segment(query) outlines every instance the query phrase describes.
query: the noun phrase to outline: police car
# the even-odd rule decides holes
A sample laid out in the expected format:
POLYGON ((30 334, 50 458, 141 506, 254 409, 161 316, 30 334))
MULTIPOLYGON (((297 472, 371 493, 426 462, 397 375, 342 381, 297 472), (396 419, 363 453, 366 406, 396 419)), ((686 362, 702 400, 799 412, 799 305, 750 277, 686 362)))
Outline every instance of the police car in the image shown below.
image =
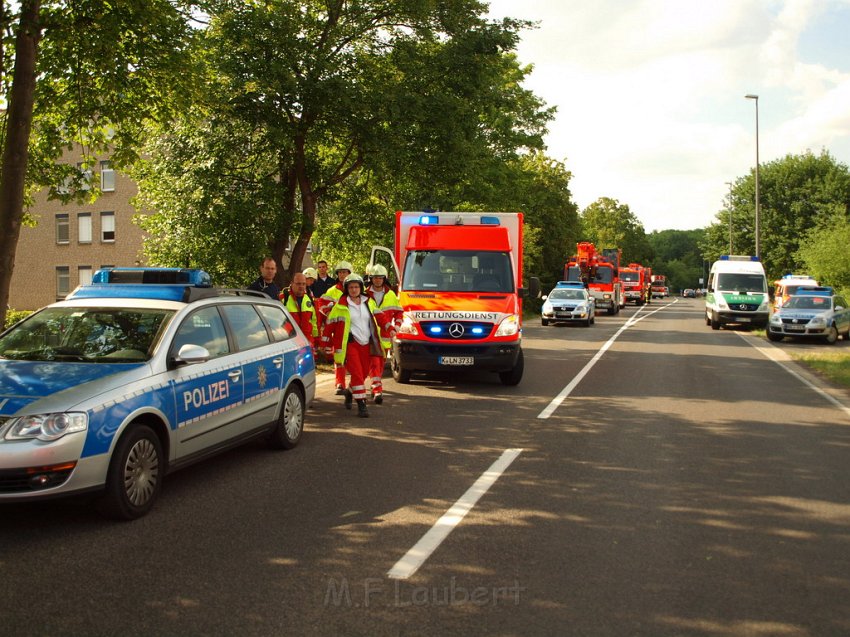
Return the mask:
POLYGON ((581 282, 569 281, 559 281, 547 296, 543 297, 544 301, 541 311, 541 321, 543 326, 558 322, 579 322, 588 327, 595 322, 595 314, 596 310, 595 301, 581 282))
POLYGON ((99 490, 101 508, 110 516, 133 520, 151 509, 167 473, 219 451, 256 437, 265 437, 273 447, 289 449, 302 438, 305 411, 315 395, 315 366, 310 344, 280 303, 258 293, 214 289, 206 272, 186 269, 118 268, 97 271, 91 285, 78 287, 67 299, 44 308, 0 334, 0 503, 99 490))
POLYGON ((850 339, 850 308, 843 296, 835 295, 832 287, 822 286, 808 286, 798 288, 795 295, 789 297, 782 306, 774 311, 770 318, 767 335, 771 341, 781 341, 785 336, 808 337, 817 337, 830 344, 834 343, 840 334, 846 340, 850 339))

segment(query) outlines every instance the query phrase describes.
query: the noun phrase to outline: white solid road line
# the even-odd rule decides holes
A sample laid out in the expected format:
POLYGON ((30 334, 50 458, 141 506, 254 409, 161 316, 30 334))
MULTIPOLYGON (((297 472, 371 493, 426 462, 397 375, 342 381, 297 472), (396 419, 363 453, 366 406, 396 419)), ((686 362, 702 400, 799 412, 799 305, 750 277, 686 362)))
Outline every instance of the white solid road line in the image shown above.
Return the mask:
POLYGON ((537 417, 539 419, 548 419, 572 392, 595 364, 600 360, 603 355, 623 332, 637 323, 642 320, 665 308, 669 307, 678 301, 678 298, 671 302, 639 317, 639 315, 646 306, 641 306, 638 310, 599 350, 594 356, 576 376, 561 391, 537 417))
POLYGON ((387 573, 388 578, 403 580, 412 576, 462 520, 509 466, 521 453, 523 449, 507 449, 502 454, 454 504, 435 524, 387 573))

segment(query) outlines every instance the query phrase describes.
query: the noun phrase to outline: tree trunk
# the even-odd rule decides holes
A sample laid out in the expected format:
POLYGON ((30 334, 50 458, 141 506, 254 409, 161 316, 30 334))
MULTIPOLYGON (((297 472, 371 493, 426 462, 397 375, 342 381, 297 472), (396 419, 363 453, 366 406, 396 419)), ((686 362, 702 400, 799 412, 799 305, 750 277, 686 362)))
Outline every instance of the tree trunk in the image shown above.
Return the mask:
POLYGON ((5 323, 15 258, 23 214, 23 206, 30 134, 32 122, 36 78, 35 71, 40 32, 39 16, 41 0, 22 0, 21 5, 21 14, 15 46, 15 62, 8 104, 0 180, 0 330, 5 323))
POLYGON ((297 135, 295 139, 295 173, 299 190, 301 195, 302 213, 302 219, 301 232, 298 239, 292 249, 290 267, 291 274, 301 267, 307 246, 314 230, 317 205, 317 197, 313 188, 313 184, 307 173, 305 147, 306 141, 304 135, 297 135))

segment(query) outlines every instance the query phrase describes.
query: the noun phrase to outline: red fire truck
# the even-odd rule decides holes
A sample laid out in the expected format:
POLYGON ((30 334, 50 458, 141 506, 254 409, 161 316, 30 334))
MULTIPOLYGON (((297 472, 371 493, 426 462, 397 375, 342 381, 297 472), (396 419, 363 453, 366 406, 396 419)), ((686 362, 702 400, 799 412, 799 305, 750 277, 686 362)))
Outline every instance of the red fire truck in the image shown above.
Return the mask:
POLYGON ((572 281, 581 281, 595 299, 597 309, 605 309, 609 315, 617 314, 625 302, 622 293, 622 285, 619 278, 619 249, 606 249, 607 255, 598 253, 593 243, 589 242, 579 242, 576 247, 576 254, 569 258, 565 265, 563 280, 572 281))
POLYGON ((620 278, 623 288, 623 294, 626 302, 632 301, 639 306, 649 302, 649 283, 647 277, 647 269, 638 263, 631 263, 626 267, 620 268, 620 278))
POLYGON ((651 298, 663 298, 670 295, 668 289, 665 275, 656 274, 651 276, 651 298))

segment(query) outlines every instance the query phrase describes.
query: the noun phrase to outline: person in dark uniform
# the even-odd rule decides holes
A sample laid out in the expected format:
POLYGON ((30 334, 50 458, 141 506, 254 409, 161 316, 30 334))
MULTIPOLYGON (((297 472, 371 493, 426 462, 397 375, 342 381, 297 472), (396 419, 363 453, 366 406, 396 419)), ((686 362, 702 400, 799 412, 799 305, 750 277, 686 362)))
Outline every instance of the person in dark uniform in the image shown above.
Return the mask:
POLYGON ((315 299, 320 299, 329 289, 337 284, 337 278, 329 276, 327 260, 320 260, 317 264, 317 276, 311 287, 315 299))
POLYGON ((253 282, 249 285, 247 289, 261 292, 275 300, 280 300, 281 290, 274 280, 277 271, 276 262, 272 257, 265 257, 262 262, 260 268, 260 276, 253 282))

